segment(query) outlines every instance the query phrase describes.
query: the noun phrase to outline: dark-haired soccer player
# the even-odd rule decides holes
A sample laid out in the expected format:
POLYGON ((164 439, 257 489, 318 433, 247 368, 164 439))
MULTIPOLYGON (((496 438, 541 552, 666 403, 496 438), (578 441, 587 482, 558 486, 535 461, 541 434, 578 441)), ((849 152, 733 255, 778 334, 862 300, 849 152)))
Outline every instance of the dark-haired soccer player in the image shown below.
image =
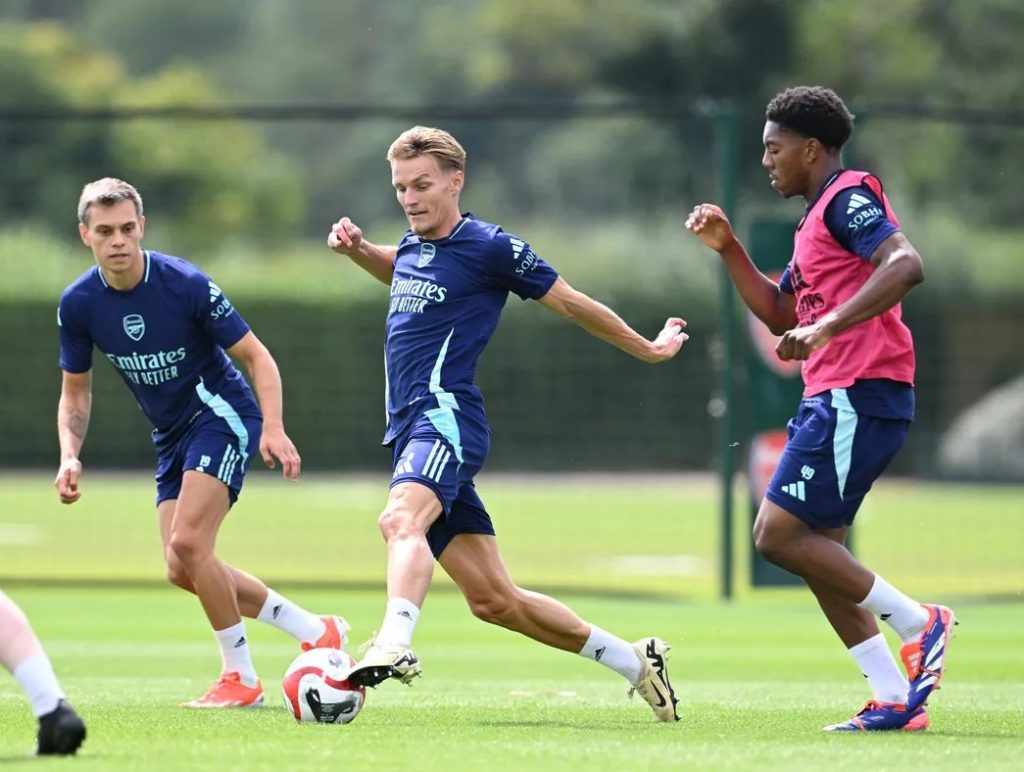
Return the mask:
POLYGON ((23 690, 38 721, 37 755, 73 755, 87 736, 85 724, 72 707, 67 703, 50 661, 24 613, 7 595, 0 591, 0 663, 12 674, 23 690))
POLYGON ((384 620, 370 648, 350 677, 360 684, 375 685, 392 676, 407 683, 421 671, 410 643, 436 559, 462 591, 472 612, 482 620, 511 629, 547 645, 597 661, 623 676, 647 701, 660 721, 677 721, 676 701, 666 670, 668 645, 653 636, 631 644, 585 621, 555 599, 515 586, 502 561, 491 520, 473 484, 486 459, 490 434, 480 392, 473 381, 477 360, 495 329, 509 293, 534 300, 636 358, 653 364, 674 357, 686 339, 681 318, 669 318, 654 342, 643 338, 607 307, 570 287, 524 240, 459 210, 459 198, 465 178, 466 152, 451 134, 436 128, 415 127, 398 136, 388 151, 393 186, 410 227, 396 247, 372 245, 346 216, 332 226, 327 246, 344 255, 391 288, 385 343, 388 421, 384 443, 392 448, 394 470, 388 502, 379 520, 388 551, 388 599, 384 620))
POLYGON ((257 451, 271 469, 278 460, 287 479, 299 478, 301 458, 283 427, 281 378, 275 361, 221 290, 210 278, 185 260, 141 248, 145 222, 141 197, 135 188, 122 180, 106 178, 85 185, 78 206, 79 235, 95 256, 96 264, 63 292, 58 311, 63 379, 57 418, 62 461, 55 482, 61 501, 70 505, 81 497, 78 486, 82 468, 78 456, 86 435, 91 408, 92 352, 94 344, 119 373, 152 425, 157 457, 157 510, 169 581, 198 596, 222 650, 223 674, 204 696, 185 705, 198 708, 255 707, 263 702, 263 689, 254 669, 241 615, 259 619, 293 635, 305 648, 344 646, 346 623, 338 617, 312 615, 265 586, 259 579, 223 563, 213 552, 217 533, 232 504, 237 500, 252 454, 257 451), (260 402, 227 355, 225 351, 246 365, 260 402))
POLYGON ((756 548, 766 559, 804 578, 831 624, 867 678, 875 697, 855 716, 825 730, 919 730, 927 727, 926 700, 939 681, 954 615, 947 607, 917 603, 855 560, 842 544, 864 497, 903 444, 914 413, 914 350, 910 332, 901 320, 900 300, 924 278, 921 258, 903 233, 878 179, 869 173, 842 168, 841 149, 852 133, 853 117, 835 92, 821 87, 795 87, 778 94, 767 105, 762 165, 769 171, 772 187, 785 198, 803 196, 808 207, 796 230, 793 257, 777 285, 754 266, 721 209, 708 203, 695 207, 685 226, 719 253, 744 303, 776 334, 782 336, 776 351, 781 360, 803 360, 804 393, 797 416, 789 422, 789 440, 763 500, 753 529, 756 548), (889 624, 902 640, 901 654, 910 683, 902 676, 875 620, 876 615, 889 624))

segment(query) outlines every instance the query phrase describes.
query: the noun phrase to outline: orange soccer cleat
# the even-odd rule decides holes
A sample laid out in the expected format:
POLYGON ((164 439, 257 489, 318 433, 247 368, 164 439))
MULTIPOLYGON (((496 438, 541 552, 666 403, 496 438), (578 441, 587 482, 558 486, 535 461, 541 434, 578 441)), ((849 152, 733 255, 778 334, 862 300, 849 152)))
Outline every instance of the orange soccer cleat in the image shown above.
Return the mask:
POLYGON ((242 683, 240 674, 236 672, 222 673, 219 680, 213 684, 204 696, 182 704, 182 707, 202 709, 213 708, 258 708, 263 704, 264 692, 261 682, 257 681, 256 686, 248 686, 242 683))
POLYGON ((907 672, 909 683, 907 709, 911 711, 926 704, 931 693, 939 688, 939 682, 944 672, 946 651, 952 635, 953 627, 958 623, 951 609, 942 605, 923 604, 929 615, 928 622, 918 639, 901 647, 900 654, 907 672))
POLYGON ((322 616, 321 618, 325 625, 325 633, 314 642, 301 642, 301 650, 306 651, 317 648, 343 649, 347 643, 347 632, 350 626, 343 618, 336 616, 322 616))

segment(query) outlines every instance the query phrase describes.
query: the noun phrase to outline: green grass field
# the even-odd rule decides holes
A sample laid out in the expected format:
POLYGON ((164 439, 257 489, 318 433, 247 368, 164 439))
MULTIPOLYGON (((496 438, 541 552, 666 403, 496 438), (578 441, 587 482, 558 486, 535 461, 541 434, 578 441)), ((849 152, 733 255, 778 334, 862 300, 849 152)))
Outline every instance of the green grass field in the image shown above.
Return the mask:
MULTIPOLYGON (((867 696, 865 683, 806 596, 768 596, 733 605, 566 596, 581 615, 631 638, 657 631, 675 644, 671 668, 685 718, 677 725, 657 724, 644 703, 628 703, 623 681, 599 665, 543 647, 473 619, 455 592, 438 592, 428 599, 416 640, 426 673, 411 689, 391 682, 370 693, 363 713, 349 726, 298 726, 280 704, 278 679, 298 649, 285 635, 257 623, 248 625, 255 658, 269 693, 262 710, 191 713, 175 705, 203 691, 218 669, 219 658, 196 601, 170 589, 46 589, 18 587, 10 592, 33 618, 71 698, 89 722, 90 736, 76 761, 34 761, 31 768, 221 770, 228 767, 262 770, 325 768, 439 770, 506 769, 819 769, 842 770, 927 768, 941 770, 1018 769, 1024 710, 1024 667, 1019 656, 1024 620, 1020 605, 963 604, 956 609, 962 619, 942 691, 932 700, 932 728, 922 736, 825 736, 819 727, 850 714, 867 696)), ((354 641, 371 633, 383 601, 376 591, 302 591, 291 595, 314 610, 343 612, 354 623, 354 641)), ((30 748, 34 722, 12 680, 0 673, 0 762, 14 762, 30 748)))
MULTIPOLYGON (((709 477, 482 477, 480 490, 494 515, 510 571, 527 587, 552 588, 586 618, 629 639, 657 633, 675 645, 671 670, 682 700, 683 723, 657 725, 644 703, 628 703, 622 680, 598 665, 544 647, 475 620, 439 572, 415 641, 426 673, 411 689, 388 683, 370 694, 362 715, 349 727, 296 725, 279 703, 279 680, 298 647, 280 632, 252 622, 249 627, 256 663, 268 689, 268 704, 260 711, 195 714, 176 706, 204 690, 219 668, 218 653, 196 599, 164 584, 148 474, 86 475, 83 500, 72 508, 59 506, 46 473, 0 476, 0 583, 30 614, 70 697, 90 724, 90 737, 77 760, 25 761, 40 768, 137 769, 305 769, 325 766, 350 769, 726 769, 863 768, 1017 769, 1024 735, 1024 665, 1018 653, 1024 636, 1024 529, 1021 488, 888 483, 878 487, 862 510, 854 548, 868 564, 922 599, 953 603, 961 620, 943 689, 932 702, 932 728, 922 736, 825 737, 819 727, 850 715, 868 696, 866 684, 804 589, 751 590, 744 585, 748 513, 737 516, 738 598, 733 604, 715 601, 718 560, 715 484, 709 477)), ((311 477, 291 486, 268 474, 255 474, 222 534, 221 552, 315 611, 348 616, 355 644, 370 636, 383 609, 383 547, 374 525, 386 484, 364 478, 311 477)), ((0 672, 0 762, 20 766, 32 744, 33 720, 12 679, 0 672)))
MULTIPOLYGON (((514 576, 524 585, 708 599, 716 598, 720 556, 716 482, 711 476, 683 475, 638 476, 538 475, 515 477, 481 475, 478 488, 494 518, 504 554, 514 576)), ((962 596, 1024 599, 1024 488, 926 484, 897 481, 880 483, 863 504, 854 533, 856 551, 867 564, 907 590, 940 599, 962 596)), ((47 473, 0 475, 0 582, 13 579, 120 580, 161 582, 163 574, 150 474, 143 471, 113 475, 85 472, 82 500, 70 508, 59 504, 47 473)), ((227 520, 219 544, 221 555, 272 581, 380 585, 385 553, 375 523, 386 498, 386 478, 309 476, 296 484, 285 484, 277 474, 264 470, 252 474, 240 501, 227 520)), ((737 585, 742 588, 749 557, 749 513, 743 491, 738 491, 736 525, 737 585)))

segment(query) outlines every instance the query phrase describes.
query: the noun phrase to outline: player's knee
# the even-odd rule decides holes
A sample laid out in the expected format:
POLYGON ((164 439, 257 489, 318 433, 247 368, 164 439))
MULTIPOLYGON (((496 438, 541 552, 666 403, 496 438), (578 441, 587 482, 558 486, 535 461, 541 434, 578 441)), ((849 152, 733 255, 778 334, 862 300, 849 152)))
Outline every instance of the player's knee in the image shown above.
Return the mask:
POLYGON ((786 541, 778 532, 771 528, 759 518, 755 523, 753 531, 753 537, 755 548, 764 559, 779 566, 785 562, 785 554, 787 547, 786 541))
POLYGON ((389 504, 381 513, 378 519, 378 525, 385 540, 389 542, 393 540, 423 535, 415 528, 415 519, 411 510, 400 504, 389 504))
POLYGON ((189 567, 207 555, 210 551, 209 546, 201 535, 195 532, 187 530, 174 530, 169 540, 169 547, 177 561, 186 572, 189 567))
POLYGON ((190 592, 193 592, 193 587, 190 579, 181 562, 168 549, 169 555, 169 559, 167 563, 167 579, 173 585, 190 592))
POLYGON ((468 595, 466 599, 472 614, 479 619, 488 623, 508 628, 513 628, 518 615, 518 599, 514 593, 504 592, 492 592, 487 594, 475 595, 468 595))

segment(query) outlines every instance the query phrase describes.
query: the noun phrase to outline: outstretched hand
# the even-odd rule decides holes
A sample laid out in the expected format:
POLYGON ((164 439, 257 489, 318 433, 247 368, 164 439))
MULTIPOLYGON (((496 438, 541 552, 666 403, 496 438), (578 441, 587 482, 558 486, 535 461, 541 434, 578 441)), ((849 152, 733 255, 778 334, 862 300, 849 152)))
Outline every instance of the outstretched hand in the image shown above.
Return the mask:
POLYGON ((332 251, 352 257, 358 254, 363 238, 362 230, 347 217, 342 217, 332 227, 327 240, 327 245, 332 251))
POLYGON ((82 463, 76 458, 71 458, 63 461, 55 479, 54 484, 62 503, 71 504, 80 499, 81 493, 78 488, 78 483, 82 470, 82 463))
POLYGON ((663 328, 652 343, 651 356, 646 360, 650 363, 657 363, 665 361, 675 356, 689 337, 683 330, 687 325, 686 321, 680 318, 674 317, 668 319, 663 328))
POLYGON ((282 429, 265 429, 260 442, 260 452, 267 467, 271 469, 275 469, 275 458, 281 463, 284 478, 294 481, 298 479, 301 471, 301 459, 295 446, 282 429))
POLYGON ((691 231, 709 247, 715 250, 720 251, 736 240, 731 224, 721 208, 716 205, 705 203, 695 207, 685 220, 685 228, 691 231))

